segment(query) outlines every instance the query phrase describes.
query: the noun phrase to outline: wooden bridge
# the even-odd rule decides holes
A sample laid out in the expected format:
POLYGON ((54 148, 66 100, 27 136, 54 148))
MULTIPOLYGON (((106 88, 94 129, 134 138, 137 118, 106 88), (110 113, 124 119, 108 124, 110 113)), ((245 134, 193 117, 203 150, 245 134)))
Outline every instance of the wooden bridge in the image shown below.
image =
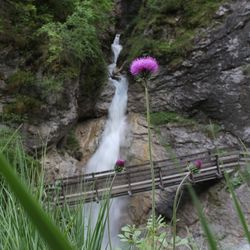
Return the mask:
MULTIPOLYGON (((84 202, 99 201, 108 194, 111 198, 129 195, 130 197, 134 194, 151 190, 152 186, 152 181, 149 161, 143 164, 130 166, 126 166, 123 172, 117 173, 113 170, 81 175, 58 179, 53 183, 46 186, 47 197, 50 197, 50 202, 60 205, 66 203, 69 205, 74 205, 80 202, 84 202)), ((224 173, 226 172, 230 173, 250 161, 250 153, 236 149, 222 149, 215 151, 206 151, 184 156, 176 157, 158 161, 154 161, 155 183, 157 189, 163 190, 168 187, 175 187, 179 185, 183 178, 189 172, 187 168, 188 164, 193 162, 198 159, 202 161, 202 167, 200 173, 195 175, 191 175, 188 181, 194 184, 214 179, 218 179, 222 178, 224 173)))

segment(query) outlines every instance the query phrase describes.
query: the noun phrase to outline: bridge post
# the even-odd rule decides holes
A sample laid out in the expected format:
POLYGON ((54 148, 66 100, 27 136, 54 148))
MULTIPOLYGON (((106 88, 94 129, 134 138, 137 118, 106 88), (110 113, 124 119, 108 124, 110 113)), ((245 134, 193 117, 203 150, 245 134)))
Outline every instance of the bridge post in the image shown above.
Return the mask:
POLYGON ((128 194, 130 196, 132 196, 132 192, 131 185, 130 173, 128 172, 126 172, 126 174, 128 182, 129 189, 128 194))
POLYGON ((220 167, 219 159, 219 155, 217 153, 215 156, 216 163, 216 167, 217 173, 216 174, 217 178, 221 178, 222 177, 222 173, 220 167))
POLYGON ((162 178, 162 174, 161 167, 158 167, 159 173, 160 182, 159 186, 162 191, 164 191, 165 190, 164 185, 162 178))
POLYGON ((95 194, 96 194, 95 199, 95 200, 98 204, 100 200, 99 198, 98 189, 97 182, 95 176, 94 172, 93 174, 92 172, 92 176, 94 184, 95 194))
POLYGON ((61 190, 64 202, 66 203, 65 189, 65 186, 62 182, 62 190, 61 190))
POLYGON ((189 177, 188 175, 188 179, 191 184, 195 184, 195 181, 193 173, 190 172, 189 177))

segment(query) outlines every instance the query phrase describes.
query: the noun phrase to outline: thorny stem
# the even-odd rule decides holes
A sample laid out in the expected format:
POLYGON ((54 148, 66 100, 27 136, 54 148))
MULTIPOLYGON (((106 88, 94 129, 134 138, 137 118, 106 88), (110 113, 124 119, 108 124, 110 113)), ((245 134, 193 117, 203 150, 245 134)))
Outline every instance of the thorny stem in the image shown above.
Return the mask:
POLYGON ((154 238, 156 225, 155 218, 155 179, 153 162, 152 155, 152 143, 151 128, 150 113, 149 98, 147 81, 145 78, 144 80, 145 95, 146 103, 147 117, 148 135, 148 142, 149 158, 151 171, 152 185, 152 213, 153 231, 153 240, 152 244, 153 250, 155 250, 155 242, 154 238))
POLYGON ((173 207, 173 220, 172 218, 173 224, 173 250, 175 250, 176 246, 175 247, 176 239, 176 227, 177 221, 176 217, 177 211, 177 203, 180 191, 181 191, 183 185, 188 178, 190 174, 190 172, 188 172, 186 176, 185 175, 178 187, 175 195, 173 207))

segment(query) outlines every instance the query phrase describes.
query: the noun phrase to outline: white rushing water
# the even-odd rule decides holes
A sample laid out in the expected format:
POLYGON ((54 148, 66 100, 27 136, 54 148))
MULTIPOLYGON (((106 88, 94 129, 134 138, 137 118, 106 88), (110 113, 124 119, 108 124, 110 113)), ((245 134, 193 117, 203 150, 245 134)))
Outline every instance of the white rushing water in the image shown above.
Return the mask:
MULTIPOLYGON (((111 84, 115 87, 115 93, 109 108, 108 117, 102 137, 98 148, 87 164, 87 173, 96 172, 114 169, 115 163, 120 157, 120 146, 124 144, 125 140, 125 136, 127 124, 126 119, 127 97, 128 83, 126 77, 121 75, 118 78, 118 80, 112 78, 113 72, 116 67, 118 57, 122 49, 122 47, 119 42, 120 35, 116 35, 112 45, 111 44, 112 51, 114 56, 113 61, 108 67, 109 74, 110 76, 109 80, 111 84)), ((109 223, 112 246, 117 246, 119 241, 117 235, 120 229, 120 218, 122 211, 125 202, 123 198, 116 198, 111 201, 112 204, 110 208, 110 221, 109 223)), ((96 204, 90 204, 88 209, 90 209, 93 220, 92 221, 93 227, 96 222, 97 217, 100 205, 96 204)), ((107 229, 104 237, 103 250, 107 246, 108 240, 107 229)))

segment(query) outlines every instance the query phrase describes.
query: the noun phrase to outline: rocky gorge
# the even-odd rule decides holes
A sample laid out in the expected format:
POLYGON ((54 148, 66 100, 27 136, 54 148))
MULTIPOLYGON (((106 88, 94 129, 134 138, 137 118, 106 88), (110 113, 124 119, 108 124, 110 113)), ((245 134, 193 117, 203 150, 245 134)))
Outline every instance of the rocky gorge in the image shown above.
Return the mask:
MULTIPOLYGON (((221 147, 238 147, 243 143, 248 147, 250 143, 250 31, 250 3, 246 0, 236 0, 218 2, 207 24, 198 26, 185 47, 177 47, 177 51, 184 50, 181 54, 169 50, 169 46, 174 46, 179 32, 179 23, 185 22, 185 12, 182 7, 161 13, 164 19, 158 20, 158 31, 154 25, 143 26, 142 38, 149 39, 153 37, 166 43, 167 50, 152 52, 156 58, 159 53, 160 71, 152 80, 149 87, 153 129, 153 158, 159 160, 167 158, 174 154, 178 156, 221 147)), ((46 144, 48 149, 44 162, 48 180, 79 174, 99 145, 106 120, 107 111, 115 90, 108 82, 102 68, 91 71, 96 62, 84 63, 74 80, 64 80, 62 90, 45 96, 40 87, 30 88, 34 82, 42 79, 43 69, 38 66, 29 86, 25 84, 20 87, 11 86, 11 76, 22 69, 26 70, 32 67, 27 62, 27 57, 10 45, 0 50, 0 111, 2 115, 1 127, 22 125, 21 130, 26 148, 30 152, 38 151, 46 144), (20 94, 34 98, 24 103, 17 100, 16 88, 20 94), (29 106, 25 111, 27 102, 29 106)), ((220 249, 249 249, 243 237, 243 232, 239 225, 235 227, 237 218, 234 213, 230 197, 223 182, 211 183, 201 192, 200 197, 206 215, 220 242, 220 249)), ((125 144, 120 148, 128 164, 138 164, 148 160, 147 133, 147 125, 145 115, 144 93, 142 87, 133 80, 128 74, 129 83, 127 116, 128 128, 125 144)), ((138 24, 142 18, 148 19, 144 12, 149 1, 138 0, 134 1, 119 0, 115 1, 116 7, 112 14, 115 19, 115 23, 102 38, 104 53, 108 55, 110 41, 117 30, 121 33, 121 42, 125 48, 117 66, 124 72, 128 72, 130 53, 137 45, 133 40, 140 30, 138 24)), ((180 210, 178 227, 181 236, 191 235, 200 249, 207 249, 199 221, 190 201, 186 200, 180 210)), ((151 201, 150 192, 142 195, 135 195, 129 200, 123 217, 124 223, 133 223, 139 225, 145 223, 151 211, 151 201)), ((166 192, 158 192, 157 212, 170 220, 173 194, 173 189, 166 192)), ((236 190, 246 216, 250 224, 250 198, 249 187, 243 183, 236 190)), ((150 53, 152 48, 146 45, 136 53, 150 53)), ((1 37, 1 43, 6 43, 1 37)), ((8 8, 7 4, 2 6, 8 8)))

